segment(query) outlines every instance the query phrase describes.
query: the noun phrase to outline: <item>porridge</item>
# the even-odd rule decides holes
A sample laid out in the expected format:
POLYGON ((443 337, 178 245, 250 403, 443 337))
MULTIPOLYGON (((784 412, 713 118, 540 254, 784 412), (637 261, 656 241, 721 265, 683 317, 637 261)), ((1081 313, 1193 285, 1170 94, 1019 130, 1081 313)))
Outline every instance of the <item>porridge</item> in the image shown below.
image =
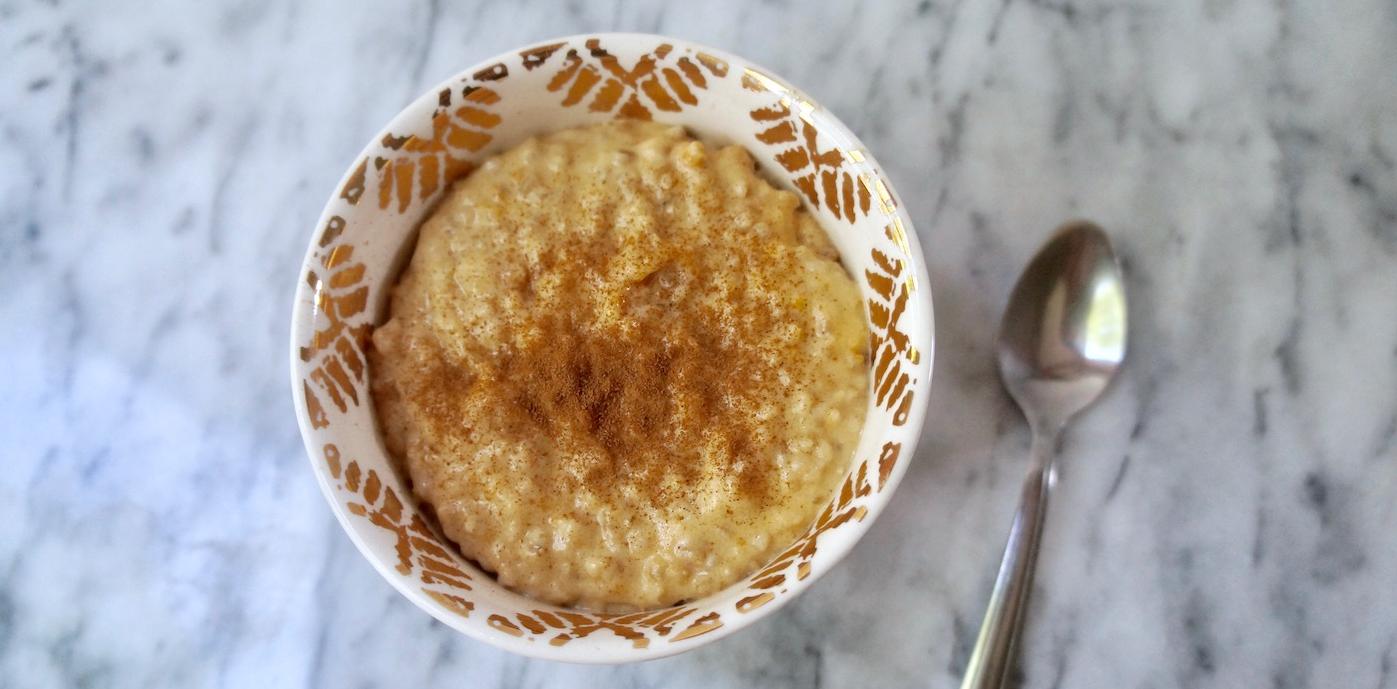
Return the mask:
POLYGON ((391 296, 388 320, 372 333, 372 392, 389 451, 404 467, 418 498, 433 511, 445 535, 507 587, 547 602, 613 611, 654 608, 711 594, 755 570, 804 531, 834 492, 848 466, 863 423, 867 392, 866 331, 859 293, 824 232, 791 195, 760 179, 749 155, 739 147, 708 148, 677 127, 641 122, 621 122, 569 130, 531 140, 489 161, 454 187, 423 226, 412 258, 391 296))

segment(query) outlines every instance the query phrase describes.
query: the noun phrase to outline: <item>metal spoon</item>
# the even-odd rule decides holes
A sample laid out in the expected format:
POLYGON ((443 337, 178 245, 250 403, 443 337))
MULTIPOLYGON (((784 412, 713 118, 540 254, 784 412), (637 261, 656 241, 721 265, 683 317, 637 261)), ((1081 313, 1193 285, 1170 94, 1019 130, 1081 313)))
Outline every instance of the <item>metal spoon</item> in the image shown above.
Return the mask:
POLYGON ((997 689, 1005 684, 1028 599, 1049 493, 1055 481, 1055 460, 1059 434, 1070 419, 1096 399, 1110 381, 1125 356, 1127 316, 1125 294, 1120 270, 1106 234, 1090 222, 1078 221, 1063 225, 1031 261, 1013 290, 1001 326, 998 357, 1002 381, 1024 413, 1032 430, 1032 461, 982 626, 961 689, 997 689))

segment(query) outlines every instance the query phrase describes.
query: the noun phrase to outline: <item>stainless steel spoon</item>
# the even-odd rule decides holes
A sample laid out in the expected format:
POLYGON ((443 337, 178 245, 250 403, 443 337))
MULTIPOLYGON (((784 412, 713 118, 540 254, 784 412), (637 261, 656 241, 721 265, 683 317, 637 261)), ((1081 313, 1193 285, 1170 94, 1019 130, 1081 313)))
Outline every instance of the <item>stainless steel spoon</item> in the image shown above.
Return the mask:
POLYGON ((1120 269, 1105 232, 1087 221, 1064 224, 1033 258, 1014 288, 1003 319, 997 350, 1002 381, 1025 415, 1032 430, 1032 461, 982 626, 961 689, 997 689, 1005 684, 1026 608, 1050 490, 1054 484, 1058 437, 1068 420, 1099 397, 1124 359, 1126 347, 1126 299, 1120 269))

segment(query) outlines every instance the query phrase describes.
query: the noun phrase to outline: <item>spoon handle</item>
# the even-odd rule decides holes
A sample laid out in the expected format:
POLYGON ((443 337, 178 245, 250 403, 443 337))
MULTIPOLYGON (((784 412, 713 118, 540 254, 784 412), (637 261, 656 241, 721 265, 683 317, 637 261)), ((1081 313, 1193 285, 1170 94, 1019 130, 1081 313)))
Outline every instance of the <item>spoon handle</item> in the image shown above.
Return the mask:
POLYGON ((1053 458, 1056 439, 1053 434, 1034 433, 1032 467, 1024 482, 1020 504, 1014 519, 988 606, 962 685, 962 689, 998 689, 1006 684, 1029 595, 1050 491, 1055 479, 1053 458))

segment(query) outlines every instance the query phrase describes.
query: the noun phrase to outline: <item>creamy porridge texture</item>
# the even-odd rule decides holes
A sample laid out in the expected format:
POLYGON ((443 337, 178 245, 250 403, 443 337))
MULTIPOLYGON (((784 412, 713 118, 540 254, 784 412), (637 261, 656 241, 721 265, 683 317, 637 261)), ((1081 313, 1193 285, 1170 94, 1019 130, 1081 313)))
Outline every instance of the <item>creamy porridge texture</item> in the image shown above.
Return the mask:
POLYGON ((446 536, 510 588, 548 602, 606 610, 651 608, 708 595, 749 574, 800 535, 830 498, 848 467, 863 421, 867 395, 866 330, 858 291, 822 229, 799 208, 798 198, 761 180, 744 149, 705 147, 676 126, 622 121, 538 137, 490 161, 457 185, 423 226, 412 260, 391 296, 389 319, 372 334, 372 391, 389 450, 405 467, 418 497, 432 507, 446 536))

